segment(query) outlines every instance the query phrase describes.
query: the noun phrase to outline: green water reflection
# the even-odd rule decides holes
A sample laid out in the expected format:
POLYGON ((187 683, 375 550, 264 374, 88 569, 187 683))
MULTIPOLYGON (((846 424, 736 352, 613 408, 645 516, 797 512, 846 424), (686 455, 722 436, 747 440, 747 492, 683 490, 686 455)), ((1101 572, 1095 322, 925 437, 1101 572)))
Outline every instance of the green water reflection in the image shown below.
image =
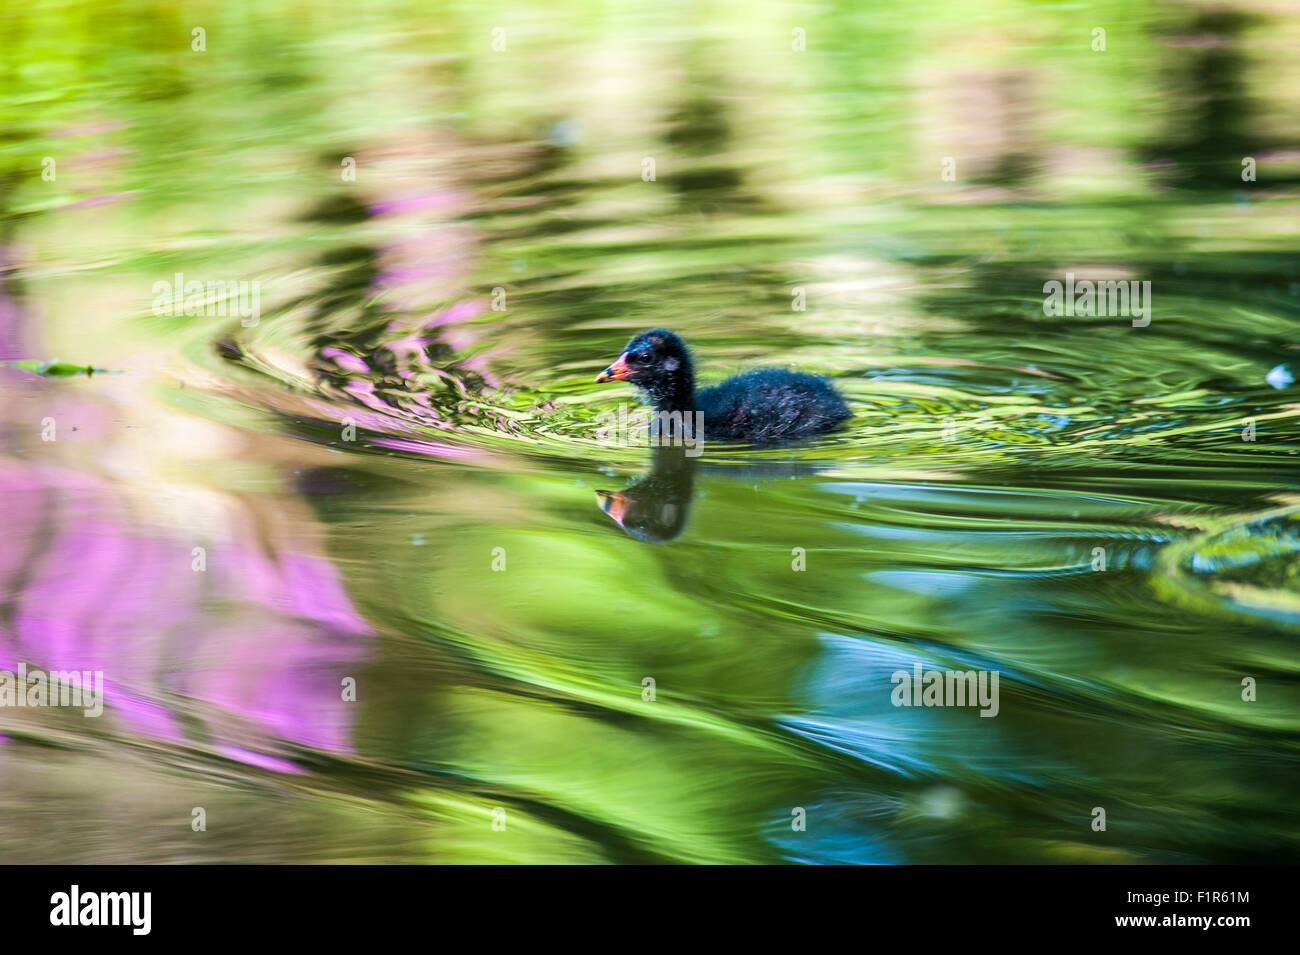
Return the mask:
POLYGON ((923 13, 901 0, 869 5, 626 3, 520 7, 472 4, 30 4, 0 17, 0 348, 0 394, 8 541, 0 546, 0 666, 99 667, 110 686, 105 717, 0 707, 0 861, 859 862, 1184 862, 1294 860, 1300 847, 1294 800, 1300 745, 1300 458, 1300 139, 1299 20, 1274 5, 952 3, 923 13), (758 451, 707 446, 699 459, 608 440, 610 420, 633 393, 590 381, 633 331, 672 327, 691 340, 705 380, 765 363, 830 374, 855 411, 847 431, 810 445, 758 451), (893 706, 891 675, 914 667, 999 673, 999 709, 893 706), (1149 325, 1125 315, 1045 315, 1045 282, 1150 282, 1149 325), (260 283, 260 315, 158 314, 156 285, 185 280, 260 283), (122 373, 40 377, 50 360, 122 373))

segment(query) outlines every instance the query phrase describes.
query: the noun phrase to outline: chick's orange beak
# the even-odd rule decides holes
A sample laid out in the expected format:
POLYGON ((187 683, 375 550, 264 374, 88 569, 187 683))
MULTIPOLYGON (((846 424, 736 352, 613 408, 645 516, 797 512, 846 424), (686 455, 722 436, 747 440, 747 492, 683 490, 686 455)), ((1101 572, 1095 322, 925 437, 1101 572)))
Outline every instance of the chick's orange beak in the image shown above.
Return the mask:
POLYGON ((602 510, 621 526, 629 506, 629 502, 625 494, 621 492, 595 491, 599 505, 602 510))
POLYGON ((619 381, 626 380, 630 373, 630 369, 626 362, 627 356, 625 352, 617 359, 600 373, 594 380, 598 383, 603 383, 617 380, 619 381))

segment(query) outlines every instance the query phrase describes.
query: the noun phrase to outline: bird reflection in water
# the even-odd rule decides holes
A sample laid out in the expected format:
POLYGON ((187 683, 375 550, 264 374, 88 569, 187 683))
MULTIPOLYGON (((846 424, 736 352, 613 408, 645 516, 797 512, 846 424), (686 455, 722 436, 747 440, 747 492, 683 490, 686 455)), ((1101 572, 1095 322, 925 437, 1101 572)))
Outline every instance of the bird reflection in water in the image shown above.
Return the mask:
POLYGON ((679 445, 661 445, 655 449, 651 470, 622 491, 595 491, 600 508, 632 537, 642 541, 661 542, 672 540, 681 534, 687 523, 693 491, 695 459, 686 453, 688 449, 679 445))
POLYGON ((600 509, 617 523, 630 537, 647 542, 668 542, 680 536, 687 526, 698 466, 709 479, 761 484, 770 481, 812 477, 821 470, 814 462, 770 454, 749 460, 746 464, 722 466, 699 463, 697 457, 688 453, 689 449, 675 444, 665 444, 655 448, 651 469, 622 491, 595 491, 600 509))

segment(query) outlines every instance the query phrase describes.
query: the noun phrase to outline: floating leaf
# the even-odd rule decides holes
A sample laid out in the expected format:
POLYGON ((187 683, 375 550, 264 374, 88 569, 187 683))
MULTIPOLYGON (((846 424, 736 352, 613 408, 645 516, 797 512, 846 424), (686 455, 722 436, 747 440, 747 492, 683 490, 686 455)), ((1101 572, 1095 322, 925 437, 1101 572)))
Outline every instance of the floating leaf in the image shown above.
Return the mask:
POLYGON ((121 371, 98 368, 89 365, 81 366, 56 360, 44 361, 30 359, 4 361, 0 363, 21 369, 45 377, 56 378, 71 377, 82 374, 88 377, 98 374, 120 374, 121 371))

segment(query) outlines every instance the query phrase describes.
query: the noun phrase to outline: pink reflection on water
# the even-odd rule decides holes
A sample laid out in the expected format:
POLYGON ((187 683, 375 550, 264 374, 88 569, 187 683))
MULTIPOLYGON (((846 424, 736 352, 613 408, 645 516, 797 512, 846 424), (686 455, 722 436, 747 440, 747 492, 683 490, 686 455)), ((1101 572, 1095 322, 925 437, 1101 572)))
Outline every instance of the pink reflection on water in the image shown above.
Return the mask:
POLYGON ((483 454, 472 449, 443 443, 417 439, 375 437, 369 442, 374 446, 449 459, 468 460, 480 460, 483 454))
POLYGON ((118 720, 136 734, 177 743, 191 742, 196 720, 213 750, 270 768, 289 769, 294 765, 275 755, 283 743, 349 753, 353 705, 342 700, 341 678, 356 674, 369 628, 350 603, 335 567, 323 558, 293 550, 270 554, 260 541, 245 539, 208 543, 133 526, 127 504, 111 486, 75 472, 0 460, 0 489, 13 517, 0 544, 0 590, 13 626, 0 626, 0 666, 13 672, 21 661, 34 669, 103 671, 106 719, 118 720), (195 546, 206 546, 206 571, 193 570, 195 546))
POLYGON ((324 347, 321 351, 322 356, 333 359, 338 366, 344 371, 361 374, 369 373, 372 369, 363 359, 340 348, 332 347, 324 347))
MULTIPOLYGON (((356 704, 343 701, 342 680, 359 676, 371 630, 352 604, 336 567, 299 538, 314 538, 305 508, 299 522, 266 520, 237 498, 222 497, 223 514, 215 521, 161 520, 142 487, 133 493, 96 474, 96 462, 114 447, 122 428, 119 413, 97 380, 51 380, 0 367, 0 500, 4 500, 4 532, 0 537, 0 669, 103 671, 104 713, 87 732, 125 730, 142 737, 199 747, 275 771, 296 771, 288 747, 349 753, 356 704), (44 444, 35 425, 48 415, 58 422, 58 442, 44 444), (195 548, 203 548, 203 569, 196 569, 195 548)), ((5 282, 10 250, 0 246, 0 359, 43 357, 38 317, 24 312, 5 282)), ((74 205, 99 206, 130 195, 104 190, 74 205)), ((5 721, 38 714, 0 710, 5 721)), ((102 164, 114 157, 91 157, 102 164)))

